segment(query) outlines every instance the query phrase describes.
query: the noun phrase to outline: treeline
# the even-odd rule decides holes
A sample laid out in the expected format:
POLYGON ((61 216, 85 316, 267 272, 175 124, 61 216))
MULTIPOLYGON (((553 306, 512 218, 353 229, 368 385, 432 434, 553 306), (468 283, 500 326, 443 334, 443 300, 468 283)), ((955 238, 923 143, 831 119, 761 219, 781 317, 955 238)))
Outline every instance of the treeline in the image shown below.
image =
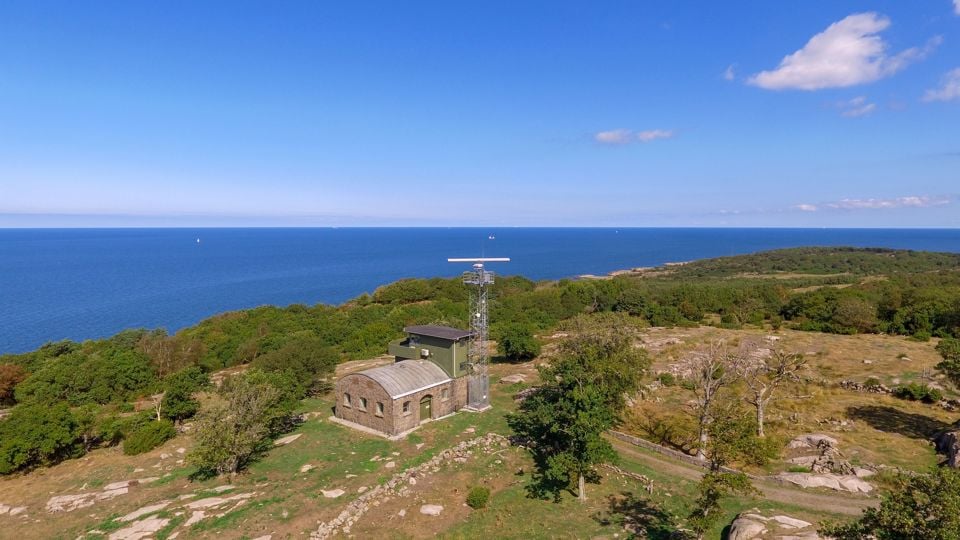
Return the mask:
MULTIPOLYGON (((247 363, 261 371, 290 374, 300 396, 323 390, 322 381, 339 361, 383 355, 390 340, 401 337, 403 326, 435 323, 466 327, 468 290, 459 279, 403 279, 341 305, 265 307, 221 314, 169 336, 164 330, 130 330, 102 340, 54 342, 26 354, 0 355, 0 405, 15 405, 7 421, 0 421, 0 474, 60 460, 101 444, 117 444, 152 421, 176 421, 159 412, 132 413, 132 402, 149 396, 170 395, 174 384, 184 373, 203 374, 247 363), (8 441, 31 439, 16 435, 30 424, 49 426, 43 429, 59 438, 8 452, 8 441)), ((499 277, 493 290, 491 335, 505 344, 504 355, 524 358, 537 350, 531 336, 584 312, 621 312, 658 327, 715 324, 725 326, 768 325, 837 333, 886 332, 918 337, 960 335, 960 256, 900 251, 804 248, 692 263, 654 277, 621 276, 613 279, 536 282, 520 277, 499 277), (785 272, 796 274, 776 279, 747 278, 746 273, 785 272), (813 272, 834 273, 825 277, 803 277, 813 272)), ((176 389, 186 400, 203 384, 200 380, 192 390, 176 389)), ((162 436, 171 429, 150 426, 162 436)))

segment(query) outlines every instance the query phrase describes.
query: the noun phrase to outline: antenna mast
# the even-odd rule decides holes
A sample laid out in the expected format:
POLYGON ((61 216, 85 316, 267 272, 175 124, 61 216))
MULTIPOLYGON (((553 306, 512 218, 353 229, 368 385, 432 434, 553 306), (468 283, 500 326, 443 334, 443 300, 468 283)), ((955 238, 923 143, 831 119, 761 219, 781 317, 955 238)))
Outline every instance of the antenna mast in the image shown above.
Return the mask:
POLYGON ((468 348, 468 360, 471 370, 468 381, 467 408, 478 411, 490 408, 488 364, 489 360, 488 343, 488 287, 494 284, 494 272, 485 269, 484 262, 509 262, 510 258, 484 258, 449 258, 448 263, 473 263, 473 269, 463 273, 463 282, 473 287, 470 296, 470 324, 471 336, 468 348))

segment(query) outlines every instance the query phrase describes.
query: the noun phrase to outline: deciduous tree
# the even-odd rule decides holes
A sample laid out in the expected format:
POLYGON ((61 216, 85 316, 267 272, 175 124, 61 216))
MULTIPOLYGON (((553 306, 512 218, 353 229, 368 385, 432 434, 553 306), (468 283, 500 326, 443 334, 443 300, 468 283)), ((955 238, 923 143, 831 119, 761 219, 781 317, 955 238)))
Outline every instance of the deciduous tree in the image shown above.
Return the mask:
POLYGON ((755 408, 758 438, 764 436, 764 425, 766 408, 774 396, 778 388, 785 383, 799 380, 799 373, 806 367, 806 361, 801 353, 788 353, 779 348, 773 350, 770 355, 764 358, 753 358, 749 355, 740 355, 736 366, 737 372, 747 386, 748 392, 744 395, 744 400, 755 408))

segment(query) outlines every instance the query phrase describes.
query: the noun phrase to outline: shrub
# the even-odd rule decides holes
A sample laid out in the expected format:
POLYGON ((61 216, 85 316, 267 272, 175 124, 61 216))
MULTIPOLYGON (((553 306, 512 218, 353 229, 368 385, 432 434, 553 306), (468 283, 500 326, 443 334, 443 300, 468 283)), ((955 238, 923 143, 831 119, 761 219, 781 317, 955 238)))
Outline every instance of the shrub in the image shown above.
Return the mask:
POLYGON ((132 432, 124 441, 123 446, 123 452, 127 455, 137 455, 151 450, 159 446, 176 435, 176 431, 172 422, 165 420, 161 420, 148 423, 132 432))
POLYGON ((467 495, 466 500, 467 505, 474 509, 481 509, 486 507, 488 503, 490 495, 490 491, 489 488, 482 486, 477 486, 470 489, 467 495))
POLYGON ((919 342, 929 342, 932 336, 929 331, 921 330, 916 332, 912 335, 910 339, 919 342))
POLYGON ((536 340, 530 327, 525 325, 515 323, 507 325, 501 330, 497 344, 498 352, 511 361, 520 360, 528 360, 537 356, 541 350, 540 344, 536 340))
POLYGON ((13 364, 0 364, 0 405, 11 405, 15 402, 14 397, 14 388, 27 377, 27 372, 21 366, 13 364))
POLYGON ((864 381, 864 386, 871 389, 879 387, 882 383, 878 378, 874 377, 870 377, 864 381))
POLYGON ((664 372, 659 374, 658 374, 656 379, 664 386, 668 387, 676 385, 676 377, 672 373, 668 372, 664 372))
POLYGON ((77 456, 83 454, 83 447, 80 441, 80 429, 76 419, 65 403, 51 406, 22 405, 15 408, 7 419, 0 422, 0 474, 7 474, 21 470, 58 462, 63 459, 77 456))
POLYGON ((914 401, 921 401, 925 403, 938 403, 943 397, 940 391, 925 384, 917 383, 910 383, 908 384, 899 386, 895 388, 893 392, 894 396, 903 399, 914 401))

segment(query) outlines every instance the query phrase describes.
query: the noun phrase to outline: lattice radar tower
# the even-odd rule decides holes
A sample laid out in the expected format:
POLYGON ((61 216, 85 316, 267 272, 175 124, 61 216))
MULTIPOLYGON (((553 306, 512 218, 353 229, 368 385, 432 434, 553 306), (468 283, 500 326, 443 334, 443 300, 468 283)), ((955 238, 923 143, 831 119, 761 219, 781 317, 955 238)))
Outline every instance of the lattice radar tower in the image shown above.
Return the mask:
POLYGON ((468 360, 470 371, 468 382, 467 408, 478 411, 490 409, 488 365, 489 361, 488 340, 489 321, 488 308, 488 289, 494 282, 494 272, 487 270, 483 264, 494 262, 509 262, 510 258, 449 258, 448 263, 473 263, 472 269, 463 273, 463 282, 471 286, 470 303, 470 325, 471 335, 468 347, 468 360))

